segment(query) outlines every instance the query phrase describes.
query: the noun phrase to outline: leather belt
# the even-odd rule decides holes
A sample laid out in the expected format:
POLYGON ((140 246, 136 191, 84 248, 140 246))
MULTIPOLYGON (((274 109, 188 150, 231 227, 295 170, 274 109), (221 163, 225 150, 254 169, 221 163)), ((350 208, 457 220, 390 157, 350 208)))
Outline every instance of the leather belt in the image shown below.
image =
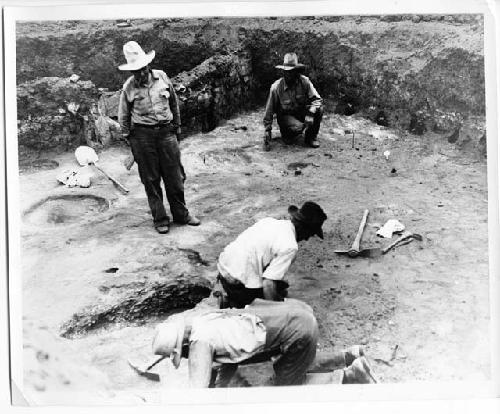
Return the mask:
POLYGON ((159 129, 170 126, 172 124, 169 122, 163 122, 165 123, 151 124, 134 124, 135 128, 136 127, 151 129, 159 129))

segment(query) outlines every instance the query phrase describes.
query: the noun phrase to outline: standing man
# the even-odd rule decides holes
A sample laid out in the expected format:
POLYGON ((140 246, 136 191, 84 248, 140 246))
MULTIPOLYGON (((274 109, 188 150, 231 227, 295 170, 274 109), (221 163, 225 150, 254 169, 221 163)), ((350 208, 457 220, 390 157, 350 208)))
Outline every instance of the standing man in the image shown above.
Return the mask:
POLYGON ((315 148, 320 147, 317 138, 323 113, 322 99, 309 79, 300 73, 305 65, 299 64, 296 53, 286 53, 284 59, 284 63, 275 67, 283 71, 283 76, 272 84, 266 106, 264 121, 265 130, 264 141, 264 150, 269 152, 272 132, 273 115, 276 113, 282 139, 289 145, 303 136, 305 145, 315 148))
POLYGON ((184 197, 184 183, 185 177, 178 144, 181 132, 181 124, 178 100, 172 82, 163 71, 152 69, 148 66, 155 56, 154 50, 146 54, 137 42, 129 41, 122 47, 127 63, 119 66, 121 71, 128 71, 132 74, 123 85, 119 104, 118 117, 124 139, 130 144, 133 156, 128 168, 133 164, 133 160, 137 161, 140 178, 144 186, 153 218, 154 227, 161 234, 168 233, 170 220, 164 207, 161 180, 163 179, 167 199, 169 203, 174 222, 196 226, 201 222, 194 216, 189 214, 184 197))
POLYGON ((317 321, 310 306, 301 301, 290 299, 283 302, 273 302, 257 299, 243 309, 226 309, 220 310, 196 308, 171 316, 164 322, 158 325, 152 346, 154 354, 170 357, 175 368, 179 367, 182 358, 188 358, 189 386, 199 388, 212 386, 223 387, 228 385, 239 365, 272 360, 275 374, 274 385, 303 385, 309 373, 329 373, 336 369, 344 369, 342 383, 373 383, 377 382, 370 372, 370 368, 362 347, 354 346, 342 352, 323 352, 317 354, 318 332, 317 321))
POLYGON ((231 307, 241 308, 250 303, 256 298, 261 298, 273 301, 282 301, 287 295, 288 283, 285 279, 286 274, 298 251, 298 241, 307 240, 314 234, 323 239, 322 223, 328 218, 319 205, 311 201, 306 201, 300 209, 293 205, 288 208, 290 219, 280 220, 268 217, 260 220, 242 233, 222 251, 218 260, 218 280, 222 287, 218 293, 220 308, 231 307))

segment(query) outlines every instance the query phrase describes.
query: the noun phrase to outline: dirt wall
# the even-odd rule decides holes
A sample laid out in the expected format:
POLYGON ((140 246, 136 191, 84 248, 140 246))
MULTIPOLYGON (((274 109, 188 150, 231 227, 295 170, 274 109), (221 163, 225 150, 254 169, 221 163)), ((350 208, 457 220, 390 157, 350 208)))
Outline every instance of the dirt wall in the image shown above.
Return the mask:
POLYGON ((127 75, 116 69, 123 62, 122 47, 127 40, 135 39, 147 50, 156 50, 154 66, 164 70, 189 92, 182 97, 183 123, 191 130, 210 130, 222 119, 236 113, 247 104, 262 104, 273 81, 280 75, 274 66, 282 62, 285 52, 296 51, 300 61, 307 65, 306 72, 324 98, 328 110, 344 114, 360 112, 373 119, 383 110, 389 124, 419 134, 428 129, 441 132, 451 132, 460 127, 469 117, 485 117, 485 82, 484 78, 483 17, 479 15, 395 15, 391 16, 342 16, 279 18, 233 18, 134 20, 127 28, 117 28, 115 21, 26 23, 18 24, 17 55, 18 83, 42 76, 69 76, 73 73, 111 91, 118 90, 127 75))

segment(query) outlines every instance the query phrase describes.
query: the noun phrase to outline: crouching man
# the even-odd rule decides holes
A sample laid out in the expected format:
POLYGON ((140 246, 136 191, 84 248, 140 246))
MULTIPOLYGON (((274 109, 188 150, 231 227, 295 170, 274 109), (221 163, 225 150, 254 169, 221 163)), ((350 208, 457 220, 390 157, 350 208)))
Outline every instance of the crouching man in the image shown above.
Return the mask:
POLYGON ((239 365, 272 360, 275 375, 273 385, 297 385, 305 383, 307 372, 330 372, 334 369, 344 368, 343 383, 371 383, 376 382, 371 374, 367 360, 358 346, 342 353, 316 355, 318 336, 318 327, 312 308, 303 302, 292 299, 281 302, 276 302, 257 299, 243 309, 207 309, 197 308, 172 316, 158 326, 153 342, 153 352, 158 355, 170 357, 175 368, 179 367, 181 358, 188 358, 189 380, 190 387, 226 387, 239 365))
POLYGON ((319 147, 317 136, 319 131, 323 113, 322 99, 316 90, 309 78, 299 73, 305 66, 299 63, 296 53, 286 53, 283 64, 275 67, 283 71, 282 77, 273 83, 270 89, 265 111, 264 122, 265 131, 264 140, 264 150, 269 152, 272 133, 273 114, 276 114, 282 138, 285 143, 291 144, 303 137, 305 145, 315 148, 319 147))
POLYGON ((289 219, 279 220, 271 217, 263 218, 243 232, 223 250, 218 259, 218 281, 222 288, 219 295, 221 308, 230 307, 242 308, 257 298, 278 301, 282 301, 287 295, 288 282, 286 280, 286 274, 298 251, 298 242, 307 240, 315 234, 323 240, 323 233, 322 226, 327 216, 320 206, 314 202, 307 200, 300 209, 292 204, 288 209, 289 219))

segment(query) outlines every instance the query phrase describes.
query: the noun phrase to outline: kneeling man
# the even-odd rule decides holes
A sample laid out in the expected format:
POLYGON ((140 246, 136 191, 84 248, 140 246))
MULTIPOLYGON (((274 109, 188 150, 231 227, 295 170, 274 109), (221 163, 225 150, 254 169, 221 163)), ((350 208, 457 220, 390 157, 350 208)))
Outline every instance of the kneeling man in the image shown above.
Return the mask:
POLYGON ((272 360, 275 374, 274 385, 296 385, 303 384, 308 372, 330 372, 334 369, 344 368, 343 383, 372 383, 376 382, 360 347, 354 347, 346 352, 316 355, 318 336, 318 326, 312 308, 300 300, 288 299, 282 303, 257 299, 243 309, 210 309, 196 308, 170 317, 157 327, 152 349, 155 354, 170 357, 175 368, 178 368, 182 357, 188 358, 189 380, 190 387, 226 386, 237 369, 238 365, 272 360))

